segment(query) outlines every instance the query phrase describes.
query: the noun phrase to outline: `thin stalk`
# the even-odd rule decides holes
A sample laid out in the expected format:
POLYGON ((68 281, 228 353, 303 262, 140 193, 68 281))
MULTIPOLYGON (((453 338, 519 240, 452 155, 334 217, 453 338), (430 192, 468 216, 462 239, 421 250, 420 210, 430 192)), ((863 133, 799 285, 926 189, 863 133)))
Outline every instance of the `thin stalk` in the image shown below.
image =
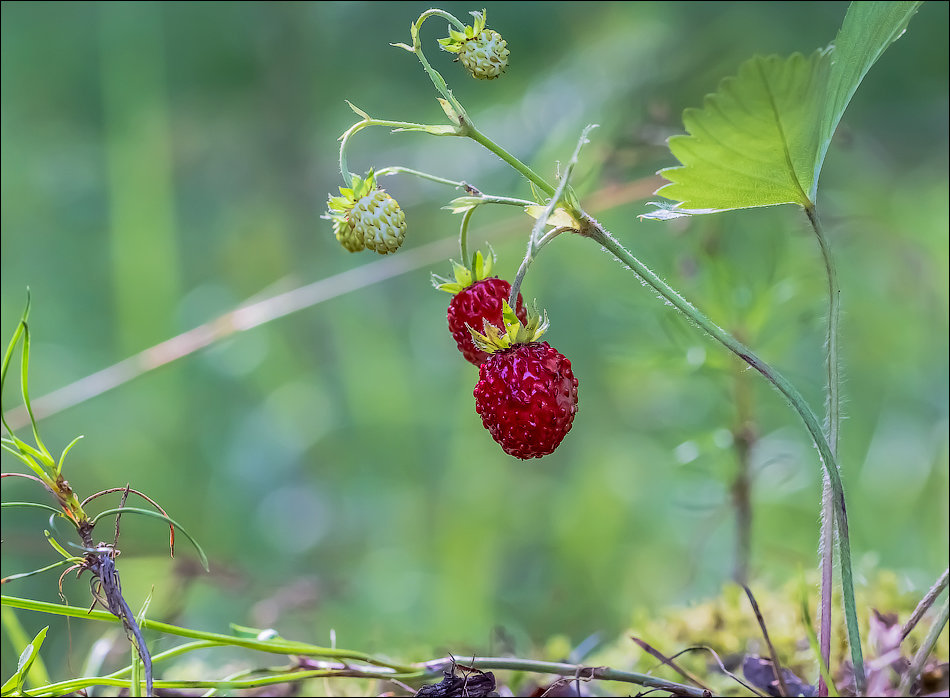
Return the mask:
POLYGON ((529 243, 529 248, 521 264, 511 285, 509 304, 512 308, 516 307, 517 301, 521 286, 528 269, 533 262, 539 250, 560 234, 571 230, 571 228, 563 227, 557 227, 546 233, 537 241, 532 237, 529 243))
MULTIPOLYGON (((737 464, 737 472, 733 482, 731 491, 736 520, 736 544, 733 578, 735 582, 742 585, 748 584, 751 542, 752 518, 750 465, 749 460, 751 450, 756 440, 750 384, 743 362, 735 361, 734 392, 736 411, 736 422, 732 432, 737 464)), ((737 338, 742 336, 741 332, 736 334, 737 338)))
POLYGON ((911 616, 902 628, 901 637, 901 641, 903 642, 938 597, 948 587, 948 577, 950 577, 950 568, 947 568, 931 588, 918 605, 911 616))
POLYGON ((465 135, 471 138, 496 155, 525 177, 542 191, 549 196, 554 196, 555 189, 539 175, 513 155, 480 132, 472 123, 466 123, 462 125, 465 135))
MULTIPOLYGON (((649 688, 667 691, 673 695, 684 696, 704 696, 709 694, 702 689, 661 679, 645 674, 623 671, 604 666, 594 667, 582 665, 531 660, 509 657, 476 657, 466 659, 460 664, 482 670, 497 670, 520 671, 559 675, 565 677, 576 677, 579 681, 594 680, 614 681, 637 684, 649 688)), ((424 663, 428 675, 440 675, 443 669, 448 670, 457 660, 450 658, 445 658, 424 663)))
MULTIPOLYGON (((374 119, 367 116, 363 120, 356 123, 344 132, 340 139, 341 143, 339 151, 339 167, 341 175, 347 187, 351 186, 353 175, 349 170, 346 154, 346 149, 351 137, 367 126, 383 126, 399 130, 428 132, 432 135, 449 135, 460 136, 464 134, 457 132, 454 128, 443 125, 433 125, 408 122, 374 119)), ((430 176, 414 171, 410 172, 434 179, 430 176)), ((440 180, 446 183, 456 184, 449 180, 440 180)), ((399 168, 409 172, 408 168, 399 168)), ((393 171, 398 168, 388 168, 393 171)))
POLYGON ((388 176, 398 174, 410 174, 434 182, 448 185, 457 188, 463 188, 466 186, 465 182, 452 180, 427 173, 410 168, 399 166, 390 166, 376 170, 377 179, 383 176, 388 176))
MULTIPOLYGON (((414 672, 412 667, 380 659, 363 652, 317 646, 307 643, 282 640, 271 640, 263 641, 252 638, 246 638, 189 629, 157 621, 145 619, 141 624, 142 628, 187 638, 210 641, 223 645, 236 646, 270 653, 309 656, 317 656, 342 660, 359 661, 400 672, 414 672)), ((121 623, 120 619, 110 613, 65 605, 2 595, 0 599, 0 604, 10 607, 70 617, 76 617, 115 623, 121 623)))
POLYGON ((850 546, 845 500, 835 456, 815 415, 799 392, 785 377, 754 354, 751 350, 713 322, 621 245, 598 223, 587 214, 583 214, 586 226, 585 233, 624 263, 645 283, 651 287, 674 307, 711 336, 757 371, 778 389, 801 418, 819 452, 821 463, 830 479, 834 497, 834 517, 838 527, 838 547, 841 569, 841 580, 847 628, 858 693, 862 692, 865 684, 864 666, 854 596, 850 546))
POLYGON ((467 240, 468 228, 470 220, 474 212, 475 208, 469 208, 464 212, 460 226, 459 238, 460 260, 463 265, 469 265, 469 256, 467 240))
POLYGON ((416 55, 426 73, 439 93, 449 102, 459 118, 464 118, 468 121, 467 114, 460 102, 455 98, 441 74, 430 65, 423 52, 420 37, 422 24, 429 16, 439 16, 451 22, 460 31, 464 31, 465 27, 463 23, 448 12, 438 9, 431 9, 424 12, 411 27, 411 34, 413 43, 412 47, 398 44, 396 45, 410 50, 416 55))
MULTIPOLYGON (((828 313, 826 343, 826 394, 825 435, 832 453, 837 457, 840 425, 840 386, 838 340, 838 328, 840 313, 840 290, 834 261, 829 244, 821 226, 816 207, 806 207, 805 211, 813 228, 821 250, 828 282, 828 313)), ((821 561, 820 608, 819 640, 821 660, 829 666, 831 641, 834 540, 834 500, 830 479, 826 473, 823 478, 820 524, 819 549, 821 561)), ((823 697, 829 694, 823 677, 819 677, 818 696, 823 697)))
POLYGON ((933 649, 941 632, 948 622, 948 611, 950 611, 950 598, 944 603, 937 617, 931 627, 923 643, 914 657, 909 668, 904 674, 899 685, 897 695, 910 695, 910 689, 912 684, 922 671, 926 661, 933 649))

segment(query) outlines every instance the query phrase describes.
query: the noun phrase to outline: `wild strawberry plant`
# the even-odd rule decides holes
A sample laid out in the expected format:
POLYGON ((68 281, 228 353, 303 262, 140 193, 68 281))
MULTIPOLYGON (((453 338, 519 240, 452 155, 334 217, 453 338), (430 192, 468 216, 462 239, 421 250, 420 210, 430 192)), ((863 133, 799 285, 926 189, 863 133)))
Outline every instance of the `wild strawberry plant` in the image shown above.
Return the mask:
MULTIPOLYGON (((810 433, 824 471, 820 541, 822 564, 820 655, 827 668, 830 646, 833 549, 836 541, 841 570, 841 588, 856 692, 864 692, 866 680, 854 595, 847 513, 837 457, 841 408, 838 337, 840 291, 829 244, 821 226, 817 202, 819 174, 834 132, 861 80, 890 44, 904 33, 920 2, 853 3, 833 43, 808 55, 756 57, 743 64, 734 78, 727 78, 701 109, 687 109, 683 117, 687 135, 670 138, 668 147, 681 164, 660 172, 670 183, 656 191, 670 202, 657 202, 641 218, 659 221, 736 209, 791 204, 803 209, 819 243, 828 281, 827 394, 824 425, 791 382, 711 319, 656 274, 583 209, 571 186, 572 173, 592 126, 586 127, 563 173, 551 182, 482 132, 424 54, 421 38, 422 23, 434 16, 449 21, 449 36, 439 41, 442 49, 457 53, 462 64, 475 78, 497 78, 508 63, 509 51, 498 33, 487 28, 485 13, 473 12, 476 21, 468 27, 450 13, 436 9, 425 12, 410 27, 411 44, 394 44, 416 56, 435 87, 449 123, 425 124, 377 119, 350 105, 361 118, 341 137, 340 166, 345 182, 360 180, 346 168, 346 150, 353 135, 369 126, 469 138, 495 154, 528 180, 535 198, 531 201, 483 193, 468 184, 401 167, 376 171, 376 177, 404 172, 466 190, 466 194, 451 201, 448 208, 462 215, 459 238, 461 262, 454 265, 463 279, 477 278, 468 262, 467 235, 471 216, 479 207, 492 204, 521 206, 533 220, 527 240, 527 251, 510 289, 503 332, 495 317, 482 317, 483 328, 465 319, 477 345, 486 352, 475 391, 476 409, 488 431, 507 453, 523 459, 551 454, 572 426, 577 406, 577 385, 568 360, 537 337, 511 309, 519 307, 522 281, 540 251, 564 232, 588 238, 626 265, 639 279, 721 345, 747 363, 778 389, 810 433)), ((824 672, 819 682, 819 694, 828 694, 824 672)), ((532 318, 527 326, 540 329, 540 319, 532 318)), ((450 328, 458 341, 458 321, 450 328)), ((458 345, 470 362, 473 353, 458 345)))
MULTIPOLYGON (((459 259, 452 263, 454 280, 434 278, 434 286, 453 295, 447 313, 449 329, 463 358, 479 367, 473 414, 505 452, 518 459, 541 458, 556 450, 571 430, 594 428, 578 418, 578 384, 569 359, 541 337, 548 327, 547 312, 526 312, 520 287, 542 249, 566 233, 589 239, 623 263, 640 281, 776 387, 804 425, 816 447, 825 476, 820 538, 823 561, 819 694, 835 690, 829 665, 832 555, 836 544, 855 691, 862 694, 868 686, 856 616, 845 500, 837 459, 841 408, 838 348, 839 289, 832 255, 818 215, 818 180, 831 137, 860 81, 885 49, 903 33, 919 2, 852 4, 833 44, 808 56, 752 58, 698 109, 684 112, 685 135, 669 139, 670 151, 681 163, 661 172, 671 182, 656 193, 668 199, 640 217, 660 221, 736 209, 787 204, 801 207, 817 238, 828 278, 827 397, 824 425, 791 382, 654 273, 584 209, 570 182, 593 125, 584 129, 573 153, 557 176, 544 177, 481 131, 423 52, 422 26, 430 17, 448 21, 448 34, 437 42, 476 80, 502 78, 512 56, 503 35, 488 26, 484 10, 468 26, 445 10, 427 10, 410 26, 410 43, 394 45, 416 56, 435 87, 446 122, 428 124, 376 118, 351 105, 360 119, 342 135, 339 159, 343 185, 328 201, 326 216, 340 245, 349 252, 396 253, 412 230, 399 204, 378 185, 381 178, 402 173, 425 178, 460 190, 446 207, 459 216, 459 259), (532 199, 482 192, 473 185, 398 166, 355 174, 348 169, 347 151, 355 134, 371 126, 471 139, 503 160, 529 183, 532 199), (516 206, 525 212, 526 252, 512 282, 492 276, 494 254, 469 253, 468 235, 475 212, 489 205, 516 206)), ((53 520, 69 520, 79 537, 78 555, 72 555, 49 533, 48 538, 63 560, 51 566, 90 572, 100 583, 92 592, 109 613, 4 596, 4 606, 124 624, 135 651, 131 665, 111 675, 53 683, 38 670, 45 630, 26 646, 16 671, 3 688, 3 694, 25 694, 29 682, 50 696, 107 684, 152 693, 151 662, 142 631, 155 630, 196 640, 156 656, 157 661, 202 648, 232 646, 293 657, 289 666, 237 674, 222 680, 154 681, 154 689, 242 689, 313 678, 355 678, 417 683, 443 676, 442 682, 422 689, 418 695, 445 695, 454 690, 491 692, 496 683, 488 669, 505 669, 631 683, 680 695, 709 695, 702 689, 608 668, 505 658, 473 658, 468 667, 446 658, 406 665, 360 652, 285 640, 272 630, 233 626, 231 635, 197 631, 134 617, 123 598, 114 563, 115 546, 93 543, 92 528, 101 517, 124 512, 155 516, 174 525, 165 514, 123 506, 131 488, 125 487, 121 506, 90 517, 62 476, 62 457, 57 461, 41 442, 32 413, 27 385, 29 331, 25 314, 3 361, 4 381, 16 342, 23 340, 22 393, 33 428, 35 446, 11 435, 4 442, 56 499, 53 520)), ((947 620, 946 603, 898 688, 908 691, 947 620)), ((948 584, 945 573, 922 605, 927 607, 948 584)), ((14 501, 3 506, 46 506, 14 501)), ((920 619, 916 612, 903 635, 920 619)))

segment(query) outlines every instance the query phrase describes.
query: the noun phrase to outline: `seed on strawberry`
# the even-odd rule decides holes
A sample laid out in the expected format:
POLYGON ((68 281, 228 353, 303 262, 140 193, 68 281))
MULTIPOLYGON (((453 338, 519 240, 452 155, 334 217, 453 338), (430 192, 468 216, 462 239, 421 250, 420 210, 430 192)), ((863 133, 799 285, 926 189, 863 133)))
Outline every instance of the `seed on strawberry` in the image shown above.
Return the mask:
MULTIPOLYGON (((478 367, 489 354, 475 346, 469 327, 481 330, 486 321, 503 331, 504 325, 502 314, 504 302, 508 300, 510 293, 510 283, 490 274, 495 260, 493 253, 486 257, 479 251, 474 255, 471 268, 453 262, 455 282, 433 275, 433 283, 435 287, 453 294, 447 310, 447 320, 450 331, 465 359, 478 367)), ((519 293, 516 305, 518 319, 527 324, 527 318, 522 297, 519 293)))
POLYGON ((406 227, 405 215, 396 201, 376 185, 374 176, 371 171, 364 179, 354 174, 351 188, 340 188, 341 196, 329 198, 328 211, 323 217, 333 221, 335 236, 344 248, 351 252, 358 252, 368 248, 382 254, 394 253, 401 245, 405 237, 406 227))
POLYGON ((475 19, 473 26, 465 26, 464 31, 459 31, 449 28, 450 37, 438 40, 444 50, 458 54, 458 59, 470 74, 477 79, 493 79, 498 77, 507 69, 509 53, 506 42, 497 32, 486 28, 486 12, 471 12, 475 19))
POLYGON ((492 353, 480 368, 480 378, 474 390, 477 412, 493 438, 505 452, 520 459, 542 457, 553 452, 571 428, 577 409, 577 380, 572 373, 570 361, 546 342, 532 342, 513 346, 492 353))

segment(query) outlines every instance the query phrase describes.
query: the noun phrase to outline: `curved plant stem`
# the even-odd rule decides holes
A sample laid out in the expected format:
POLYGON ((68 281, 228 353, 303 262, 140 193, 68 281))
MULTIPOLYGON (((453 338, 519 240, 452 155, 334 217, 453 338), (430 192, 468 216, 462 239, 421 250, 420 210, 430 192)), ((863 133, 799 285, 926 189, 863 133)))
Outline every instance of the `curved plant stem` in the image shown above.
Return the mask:
MULTIPOLYGON (((353 175, 348 168, 346 149, 351 137, 364 128, 371 126, 382 126, 401 131, 421 131, 431 135, 454 136, 464 135, 454 126, 425 124, 409 122, 374 119, 362 112, 358 112, 365 117, 351 126, 340 138, 339 161, 339 169, 342 177, 347 187, 351 186, 353 175)), ((433 179, 434 177, 406 168, 388 168, 391 172, 397 169, 433 179)), ((436 180, 455 185, 451 180, 443 180, 439 178, 436 180)))
POLYGON ((799 392, 785 377, 754 354, 751 350, 713 322, 621 245, 596 221, 582 212, 586 228, 583 232, 628 266, 640 279, 707 333, 761 374, 778 389, 801 418, 819 452, 821 462, 829 478, 833 494, 834 518, 838 528, 838 549, 841 568, 841 581, 848 636, 858 692, 864 688, 864 668, 854 594, 849 535, 845 500, 835 456, 815 415, 799 392))
MULTIPOLYGON (((821 226, 816 207, 804 208, 816 235, 824 262, 828 284, 828 312, 826 342, 826 394, 825 435, 832 453, 837 456, 838 450, 840 417, 840 387, 838 341, 838 326, 840 314, 840 290, 834 261, 829 244, 821 226)), ((819 545, 821 561, 820 608, 820 624, 819 637, 821 660, 829 666, 831 645, 834 529, 834 503, 830 477, 824 473, 821 506, 819 545)), ((823 697, 829 694, 823 677, 819 677, 818 695, 823 697)))
POLYGON ((460 117, 466 114, 465 110, 452 93, 441 74, 430 65, 424 54, 419 37, 422 23, 430 16, 438 16, 448 20, 460 31, 464 31, 465 26, 462 22, 446 11, 438 9, 431 9, 424 12, 411 27, 413 47, 402 46, 415 54, 436 88, 451 105, 460 117))

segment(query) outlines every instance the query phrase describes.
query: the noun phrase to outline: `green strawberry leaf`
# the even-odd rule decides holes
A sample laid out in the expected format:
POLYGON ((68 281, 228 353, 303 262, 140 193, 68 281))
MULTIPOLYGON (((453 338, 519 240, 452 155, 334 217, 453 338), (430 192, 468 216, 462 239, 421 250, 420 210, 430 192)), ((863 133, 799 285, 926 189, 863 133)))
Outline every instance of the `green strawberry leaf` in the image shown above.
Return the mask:
POLYGON ((673 206, 661 205, 641 218, 668 219, 679 216, 790 203, 806 207, 814 206, 821 167, 832 137, 848 103, 866 73, 891 43, 901 36, 921 2, 853 2, 833 45, 805 57, 798 53, 788 57, 754 57, 741 65, 736 76, 725 79, 715 94, 707 96, 702 109, 687 109, 682 117, 688 134, 669 138, 669 149, 682 165, 660 171, 669 182, 655 192, 676 202, 673 206))
POLYGON ((817 187, 818 175, 831 139, 842 116, 857 88, 871 67, 880 57, 888 46, 903 35, 911 19, 923 2, 853 2, 847 12, 841 28, 834 41, 830 72, 826 89, 826 100, 820 123, 819 151, 815 166, 814 180, 817 187))

